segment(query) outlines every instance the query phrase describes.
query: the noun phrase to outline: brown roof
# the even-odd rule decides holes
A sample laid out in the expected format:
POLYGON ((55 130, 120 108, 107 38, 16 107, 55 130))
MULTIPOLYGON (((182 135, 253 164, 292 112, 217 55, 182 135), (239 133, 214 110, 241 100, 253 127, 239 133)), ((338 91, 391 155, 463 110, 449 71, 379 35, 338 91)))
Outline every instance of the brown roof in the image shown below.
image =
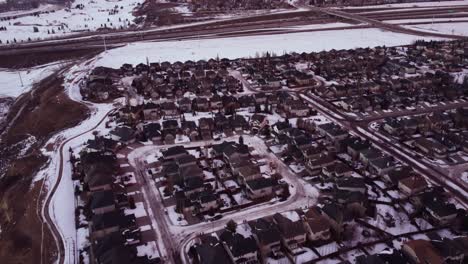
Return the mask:
POLYGON ((320 216, 320 217, 313 219, 309 219, 307 222, 310 228, 314 233, 326 231, 330 229, 330 224, 326 218, 324 216, 320 216))
POLYGON ((404 246, 406 246, 410 248, 415 253, 417 258, 418 258, 418 263, 437 264, 441 264, 443 263, 443 259, 439 254, 434 247, 429 241, 423 240, 412 240, 404 243, 404 246))
POLYGON ((408 177, 401 180, 400 181, 401 184, 407 187, 412 190, 415 189, 422 187, 427 186, 427 182, 426 181, 422 176, 418 175, 413 175, 415 176, 408 177))

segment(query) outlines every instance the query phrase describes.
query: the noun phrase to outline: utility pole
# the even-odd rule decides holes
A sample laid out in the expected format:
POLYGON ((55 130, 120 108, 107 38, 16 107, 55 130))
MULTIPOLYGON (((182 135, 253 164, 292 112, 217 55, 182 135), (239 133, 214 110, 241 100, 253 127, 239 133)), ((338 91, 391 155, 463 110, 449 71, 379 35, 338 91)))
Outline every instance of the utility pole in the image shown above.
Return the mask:
POLYGON ((103 43, 105 51, 107 51, 106 40, 105 41, 105 36, 103 36, 103 43))
POLYGON ((23 87, 24 86, 21 74, 21 71, 18 71, 19 78, 21 83, 21 87, 23 87))

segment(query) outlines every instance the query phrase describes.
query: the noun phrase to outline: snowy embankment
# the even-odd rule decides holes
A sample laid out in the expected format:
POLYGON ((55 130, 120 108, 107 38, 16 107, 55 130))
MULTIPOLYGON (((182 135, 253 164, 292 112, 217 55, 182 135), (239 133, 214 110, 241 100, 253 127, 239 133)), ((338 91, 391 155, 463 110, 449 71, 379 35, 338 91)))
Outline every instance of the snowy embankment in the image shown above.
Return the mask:
POLYGON ((429 32, 434 33, 434 32, 439 33, 454 35, 468 36, 468 22, 461 22, 457 23, 447 23, 427 24, 415 25, 407 26, 403 26, 406 28, 429 32))
MULTIPOLYGON (((107 115, 114 107, 110 104, 93 104, 85 103, 90 106, 91 116, 87 119, 75 127, 63 131, 51 138, 46 145, 54 145, 53 151, 42 150, 44 155, 48 156, 50 162, 35 176, 35 182, 44 179, 42 191, 47 193, 46 200, 51 199, 49 208, 43 208, 42 216, 45 220, 46 209, 54 223, 48 223, 49 227, 53 224, 57 228, 65 247, 64 251, 65 255, 65 263, 74 262, 75 264, 78 257, 78 250, 83 241, 78 241, 75 223, 75 209, 76 203, 72 178, 72 170, 70 161, 70 148, 77 155, 87 140, 93 137, 92 131, 97 130, 105 132, 105 125, 104 120, 107 115), (56 187, 55 192, 53 192, 55 185, 56 187)), ((82 100, 79 90, 79 84, 83 78, 94 67, 93 63, 89 61, 75 66, 65 74, 65 88, 71 99, 79 102, 82 100)))
POLYGON ((379 5, 359 6, 347 7, 343 9, 359 9, 380 8, 397 8, 418 7, 434 7, 453 6, 468 5, 468 1, 466 0, 456 0, 454 1, 441 1, 423 2, 403 3, 391 4, 379 5))
POLYGON ((34 67, 29 69, 17 70, 0 69, 0 97, 17 97, 22 94, 31 90, 34 84, 38 82, 47 77, 62 67, 62 63, 58 62, 59 63, 52 63, 44 65, 38 67, 34 67))
MULTIPOLYGON (((147 42, 133 43, 121 48, 110 50, 106 56, 100 56, 96 65, 118 68, 125 63, 137 64, 145 62, 147 57, 151 61, 156 62, 169 61, 169 62, 206 59, 218 57, 234 59, 241 57, 254 57, 266 52, 274 53, 280 55, 286 52, 309 52, 336 49, 350 49, 360 47, 391 46, 411 44, 422 37, 383 31, 376 29, 353 29, 353 30, 294 33, 274 35, 263 35, 242 37, 219 38, 181 41, 147 42)), ((439 38, 426 38, 426 40, 442 40, 439 38)))

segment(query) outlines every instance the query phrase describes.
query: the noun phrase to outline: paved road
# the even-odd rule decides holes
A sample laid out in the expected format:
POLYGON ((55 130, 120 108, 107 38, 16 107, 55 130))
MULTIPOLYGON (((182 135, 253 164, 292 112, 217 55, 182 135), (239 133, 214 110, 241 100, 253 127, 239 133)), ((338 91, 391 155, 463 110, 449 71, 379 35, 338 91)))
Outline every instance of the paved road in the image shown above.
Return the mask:
MULTIPOLYGON (((202 24, 182 25, 170 28, 158 28, 142 29, 118 32, 96 32, 75 36, 71 36, 60 39, 25 43, 21 43, 14 45, 0 45, 0 55, 7 54, 29 53, 43 51, 52 51, 56 50, 67 51, 77 50, 85 48, 92 48, 117 47, 129 43, 139 41, 159 41, 180 40, 204 38, 215 38, 231 36, 249 36, 263 34, 287 34, 293 32, 326 31, 331 29, 320 29, 296 30, 292 31, 286 27, 303 25, 320 24, 322 19, 326 23, 333 22, 333 19, 325 18, 330 16, 353 21, 365 24, 339 27, 331 30, 338 30, 362 28, 375 27, 390 31, 419 36, 428 36, 453 39, 463 39, 466 37, 461 36, 422 31, 402 27, 398 25, 390 24, 382 22, 378 19, 370 18, 360 14, 345 12, 340 10, 307 6, 302 5, 297 7, 308 9, 310 11, 292 11, 283 14, 298 14, 298 16, 293 18, 279 17, 274 20, 270 18, 271 14, 262 14, 255 16, 258 20, 250 20, 246 21, 244 17, 220 20, 209 21, 202 24), (304 19, 304 12, 311 12, 310 16, 304 19), (317 14, 326 14, 326 17, 318 17, 317 14)), ((392 15, 390 14, 388 18, 398 19, 398 11, 392 15)), ((419 10, 414 12, 435 12, 432 10, 419 10)), ((372 13, 373 16, 377 17, 377 14, 372 13)))
MULTIPOLYGON (((314 205, 318 196, 318 192, 312 189, 309 190, 304 187, 308 184, 295 174, 280 160, 273 154, 267 151, 267 147, 260 139, 247 135, 243 135, 246 143, 255 148, 257 152, 276 165, 278 171, 284 178, 287 183, 291 185, 291 195, 288 200, 283 202, 271 203, 269 202, 242 210, 226 214, 224 218, 213 222, 204 222, 197 224, 186 226, 178 226, 172 225, 165 213, 158 190, 151 184, 152 180, 148 174, 144 173, 145 167, 144 160, 149 153, 154 153, 160 149, 167 148, 178 145, 183 145, 187 147, 198 146, 204 146, 212 144, 216 142, 212 140, 177 144, 172 145, 142 146, 133 150, 127 156, 130 162, 130 165, 135 167, 135 170, 140 171, 140 176, 145 184, 145 191, 149 198, 149 203, 148 207, 153 211, 158 228, 158 237, 168 252, 174 252, 181 255, 176 257, 172 255, 169 260, 173 263, 177 263, 181 261, 187 263, 185 253, 187 248, 194 237, 201 233, 205 233, 220 229, 224 227, 228 221, 232 219, 238 222, 248 221, 274 214, 274 213, 296 209, 301 206, 314 205)), ((224 140, 238 140, 238 135, 224 140)))
POLYGON ((343 12, 345 11, 329 8, 323 8, 303 5, 300 7, 307 8, 310 10, 349 20, 370 25, 374 27, 393 32, 425 37, 435 37, 453 39, 468 39, 464 36, 453 35, 434 32, 420 31, 399 26, 400 25, 385 23, 379 20, 370 18, 355 13, 343 12))
MULTIPOLYGON (((49 229, 52 233, 57 245, 58 254, 58 258, 57 263, 61 264, 64 263, 75 263, 76 257, 72 261, 69 259, 65 259, 65 247, 63 239, 55 223, 50 214, 50 205, 55 193, 61 182, 64 172, 64 163, 69 161, 64 159, 64 151, 68 151, 68 149, 64 149, 65 145, 73 140, 82 136, 94 130, 98 127, 104 122, 107 117, 113 110, 107 113, 96 125, 88 130, 69 138, 62 142, 58 150, 60 154, 59 163, 59 170, 57 178, 53 185, 51 190, 48 193, 44 204, 41 209, 43 218, 43 224, 46 223, 49 229)), ((45 249, 41 245, 41 250, 45 249)), ((46 180, 44 178, 44 183, 46 180)), ((41 256, 43 255, 41 252, 41 256)), ((41 261, 42 264, 42 258, 41 261)))

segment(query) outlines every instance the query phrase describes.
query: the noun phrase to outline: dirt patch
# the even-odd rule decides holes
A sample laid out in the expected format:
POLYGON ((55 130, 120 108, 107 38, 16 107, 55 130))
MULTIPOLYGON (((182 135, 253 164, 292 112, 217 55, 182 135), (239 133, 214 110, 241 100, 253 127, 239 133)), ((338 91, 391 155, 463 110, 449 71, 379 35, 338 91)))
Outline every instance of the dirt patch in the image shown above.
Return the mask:
POLYGON ((145 24, 145 26, 156 25, 158 26, 169 25, 184 23, 185 22, 190 22, 180 14, 173 11, 174 6, 175 7, 179 5, 176 3, 160 3, 155 0, 146 0, 135 12, 136 19, 134 23, 141 24, 145 24))
POLYGON ((62 89, 63 77, 51 76, 41 82, 30 92, 21 96, 12 107, 10 113, 7 118, 9 122, 14 122, 4 132, 0 140, 0 167, 4 169, 0 173, 0 225, 2 229, 0 236, 0 258, 2 263, 38 263, 39 258, 43 258, 43 263, 50 263, 56 254, 54 241, 46 226, 42 230, 42 222, 37 213, 37 201, 41 186, 41 182, 37 182, 31 187, 33 177, 48 160, 41 154, 40 149, 52 135, 65 128, 74 126, 87 117, 88 113, 87 107, 69 99, 62 89), (22 153, 21 143, 27 137, 34 137, 35 141, 26 153, 22 153), (41 240, 45 248, 43 257, 41 256, 41 240), (44 236, 41 235, 44 229, 44 236))
POLYGON ((17 53, 11 54, 4 54, 0 55, 0 68, 16 68, 27 68, 39 65, 41 65, 57 61, 66 60, 76 59, 85 56, 96 55, 104 50, 101 48, 85 48, 87 49, 69 50, 38 51, 32 52, 25 50, 17 53))

